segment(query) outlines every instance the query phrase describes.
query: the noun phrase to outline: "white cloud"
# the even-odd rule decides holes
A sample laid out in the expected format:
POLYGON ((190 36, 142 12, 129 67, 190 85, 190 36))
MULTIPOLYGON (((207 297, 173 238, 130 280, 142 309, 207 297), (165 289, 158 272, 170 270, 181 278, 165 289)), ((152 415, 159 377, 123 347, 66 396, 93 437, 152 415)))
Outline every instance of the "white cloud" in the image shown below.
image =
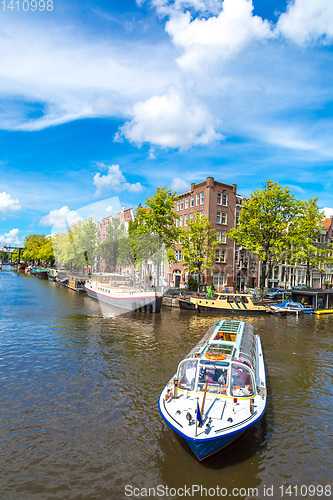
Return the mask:
POLYGON ((326 207, 325 206, 322 210, 326 218, 333 217, 333 208, 326 207))
POLYGON ((331 42, 333 38, 333 4, 332 0, 296 0, 288 4, 287 11, 280 16, 277 26, 277 31, 297 44, 302 45, 306 43, 319 41, 323 43, 331 42))
POLYGON ((20 244, 18 236, 19 230, 16 228, 8 232, 9 233, 0 234, 0 245, 4 246, 5 245, 18 245, 20 244))
MULTIPOLYGON (((211 13, 212 14, 218 14, 221 9, 221 0, 176 0, 172 1, 168 0, 151 0, 151 5, 155 7, 157 11, 160 15, 170 15, 173 13, 181 11, 190 9, 203 14, 211 13)), ((136 3, 140 6, 144 4, 146 0, 136 0, 136 3)))
POLYGON ((171 188, 174 191, 179 192, 183 192, 188 190, 189 188, 190 190, 190 185, 184 180, 178 177, 176 177, 172 179, 171 188))
POLYGON ((68 206, 64 206, 60 209, 52 210, 40 220, 40 224, 44 226, 56 226, 56 228, 65 228, 65 229, 69 227, 80 220, 83 220, 81 216, 76 212, 68 208, 68 206))
POLYGON ((253 9, 252 0, 223 0, 223 10, 218 16, 212 16, 207 19, 203 18, 192 19, 190 12, 174 14, 166 24, 166 29, 175 45, 183 50, 183 54, 177 61, 183 70, 202 70, 202 64, 214 64, 218 61, 224 60, 236 54, 256 40, 263 40, 273 36, 269 22, 253 15, 253 9))
POLYGON ((100 196, 102 192, 108 189, 114 191, 122 191, 139 192, 143 190, 143 186, 138 182, 134 184, 128 183, 125 178, 120 169, 119 165, 106 165, 102 163, 98 163, 97 165, 102 168, 107 168, 108 171, 106 175, 101 175, 100 173, 96 173, 93 179, 93 181, 96 187, 96 191, 95 196, 100 196))
POLYGON ((14 130, 37 130, 86 117, 114 116, 124 118, 126 106, 164 89, 165 84, 171 84, 175 79, 175 65, 170 54, 172 48, 158 42, 147 50, 147 45, 136 38, 134 42, 124 40, 120 43, 112 38, 93 36, 86 33, 81 33, 79 23, 75 27, 57 25, 53 25, 50 17, 46 23, 37 23, 31 19, 6 19, 2 16, 0 20, 0 46, 7 48, 0 53, 0 95, 6 97, 2 109, 0 124, 2 128, 14 130))
POLYGON ((140 145, 146 142, 164 148, 178 148, 185 149, 194 145, 207 145, 214 141, 222 140, 223 136, 215 130, 218 123, 205 107, 194 99, 185 99, 180 91, 173 89, 166 94, 159 96, 154 96, 144 101, 136 103, 133 107, 132 111, 133 119, 125 124, 121 129, 121 133, 131 142, 140 145))
POLYGON ((17 211, 21 209, 21 207, 19 204, 19 200, 17 199, 13 199, 10 194, 6 193, 7 192, 4 192, 0 193, 0 210, 6 213, 6 212, 13 211, 17 211))

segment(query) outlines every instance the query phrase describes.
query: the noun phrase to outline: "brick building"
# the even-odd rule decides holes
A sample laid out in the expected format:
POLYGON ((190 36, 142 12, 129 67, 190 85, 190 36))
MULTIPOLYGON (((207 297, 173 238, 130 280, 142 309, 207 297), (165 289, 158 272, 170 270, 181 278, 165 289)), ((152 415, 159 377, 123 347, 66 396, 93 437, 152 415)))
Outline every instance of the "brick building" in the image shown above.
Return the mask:
MULTIPOLYGON (((211 177, 207 177, 206 181, 197 184, 191 183, 191 189, 178 195, 175 209, 180 217, 178 224, 185 227, 188 222, 194 219, 196 214, 204 215, 210 220, 211 228, 216 231, 218 244, 215 250, 215 258, 214 267, 204 272, 204 284, 214 283, 216 289, 220 291, 229 286, 231 290, 235 288, 243 290, 247 286, 257 286, 258 260, 252 253, 240 248, 228 238, 227 234, 232 228, 236 228, 242 204, 246 198, 238 194, 236 184, 231 185, 216 181, 211 177)), ((182 257, 182 250, 180 245, 176 245, 176 253, 177 261, 167 268, 167 281, 171 286, 180 287, 184 286, 188 278, 181 263, 182 257)))

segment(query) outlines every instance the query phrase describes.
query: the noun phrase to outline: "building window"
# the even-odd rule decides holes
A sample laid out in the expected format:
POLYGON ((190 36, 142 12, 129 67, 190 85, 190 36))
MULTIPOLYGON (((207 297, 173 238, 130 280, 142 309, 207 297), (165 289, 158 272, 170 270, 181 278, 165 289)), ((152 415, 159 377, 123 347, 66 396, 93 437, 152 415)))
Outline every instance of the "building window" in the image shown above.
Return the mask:
POLYGON ((201 217, 205 214, 203 213, 205 212, 201 211, 197 213, 199 214, 199 216, 201 217))
POLYGON ((219 210, 217 213, 217 223, 220 224, 221 224, 221 213, 219 210))
POLYGON ((190 203, 190 207, 194 207, 194 195, 191 195, 190 203))
POLYGON ((180 204, 179 200, 177 200, 177 211, 179 211, 179 208, 180 204))
POLYGON ((180 202, 180 210, 183 210, 183 199, 181 199, 180 202))
POLYGON ((188 209, 188 198, 189 197, 185 198, 185 209, 188 209))
POLYGON ((217 195, 217 204, 220 205, 227 206, 228 199, 228 195, 226 193, 222 193, 218 192, 217 195))
POLYGON ((227 214, 226 212, 222 212, 222 224, 226 225, 227 223, 227 214))
POLYGON ((225 263, 225 250, 217 249, 216 251, 215 258, 216 262, 223 263, 225 263))
POLYGON ((182 226, 183 224, 183 219, 182 214, 179 219, 179 225, 182 226))
POLYGON ((204 192, 200 193, 200 205, 203 205, 204 203, 204 192))
POLYGON ((188 214, 185 214, 184 217, 184 226, 186 226, 188 221, 188 214))
POLYGON ((181 253, 181 249, 180 251, 179 249, 178 254, 177 260, 180 261, 181 261, 182 258, 181 253))
POLYGON ((226 243, 226 233, 227 232, 218 230, 216 231, 217 235, 217 242, 224 244, 226 243))
POLYGON ((239 223, 240 213, 239 211, 236 211, 236 225, 240 224, 239 223))
POLYGON ((213 282, 215 287, 220 287, 226 285, 227 281, 226 276, 224 273, 218 272, 220 273, 214 273, 213 278, 213 282))
POLYGON ((196 206, 199 206, 200 202, 200 194, 198 194, 200 193, 196 194, 196 206))

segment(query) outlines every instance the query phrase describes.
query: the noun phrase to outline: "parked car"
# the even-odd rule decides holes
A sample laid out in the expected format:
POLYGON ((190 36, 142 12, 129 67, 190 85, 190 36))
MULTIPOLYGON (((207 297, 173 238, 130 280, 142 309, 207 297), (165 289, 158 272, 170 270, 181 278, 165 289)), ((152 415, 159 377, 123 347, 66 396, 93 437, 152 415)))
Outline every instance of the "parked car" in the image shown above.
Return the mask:
POLYGON ((273 288, 268 290, 267 290, 265 294, 265 298, 272 299, 277 299, 284 298, 287 293, 288 295, 288 291, 280 288, 273 288))

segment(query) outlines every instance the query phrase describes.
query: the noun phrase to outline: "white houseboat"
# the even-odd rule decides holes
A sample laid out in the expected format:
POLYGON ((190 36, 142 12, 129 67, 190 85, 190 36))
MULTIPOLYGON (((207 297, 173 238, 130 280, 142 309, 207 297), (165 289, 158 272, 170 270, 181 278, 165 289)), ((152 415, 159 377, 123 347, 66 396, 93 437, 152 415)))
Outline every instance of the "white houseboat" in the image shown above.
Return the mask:
POLYGON ((162 301, 162 294, 158 293, 154 290, 147 290, 134 286, 130 278, 120 274, 112 273, 97 273, 92 275, 91 279, 85 283, 85 288, 88 295, 100 301, 125 311, 160 312, 162 301))

